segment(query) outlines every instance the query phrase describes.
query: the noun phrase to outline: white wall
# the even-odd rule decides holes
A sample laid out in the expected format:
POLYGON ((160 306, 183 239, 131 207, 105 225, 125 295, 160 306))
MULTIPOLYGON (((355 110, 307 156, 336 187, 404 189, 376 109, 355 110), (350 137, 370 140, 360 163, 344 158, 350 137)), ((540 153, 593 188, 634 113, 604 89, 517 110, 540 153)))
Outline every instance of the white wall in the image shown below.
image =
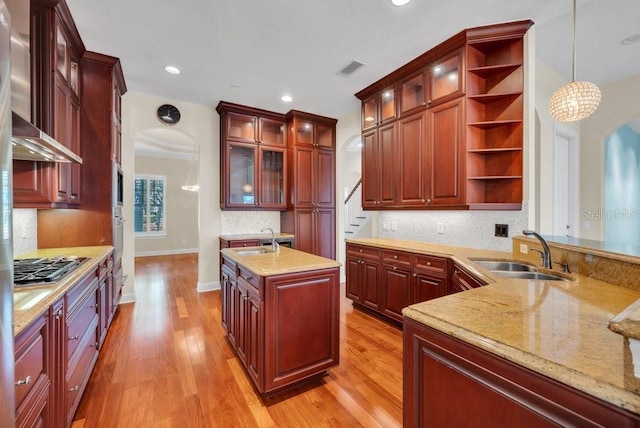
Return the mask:
POLYGON ((137 155, 135 159, 135 173, 145 175, 160 175, 166 178, 165 200, 166 206, 165 218, 166 234, 161 236, 153 237, 136 237, 135 244, 135 256, 152 255, 161 255, 187 253, 194 253, 198 251, 198 193, 182 190, 181 186, 186 182, 192 161, 172 158, 143 156, 137 155))
POLYGON ((610 84, 601 86, 602 98, 600 105, 594 114, 581 122, 580 181, 580 224, 580 238, 599 240, 604 240, 604 219, 589 215, 601 211, 604 206, 604 143, 611 133, 624 124, 640 117, 640 76, 635 76, 610 84))

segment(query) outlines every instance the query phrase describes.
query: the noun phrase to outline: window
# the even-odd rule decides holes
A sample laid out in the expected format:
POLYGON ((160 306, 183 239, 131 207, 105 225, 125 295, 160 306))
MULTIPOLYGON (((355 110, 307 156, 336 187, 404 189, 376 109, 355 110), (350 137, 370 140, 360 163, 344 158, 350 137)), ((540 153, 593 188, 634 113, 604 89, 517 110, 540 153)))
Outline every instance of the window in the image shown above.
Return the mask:
POLYGON ((147 236, 166 235, 165 200, 166 177, 162 176, 136 176, 134 187, 134 231, 137 236, 147 236))

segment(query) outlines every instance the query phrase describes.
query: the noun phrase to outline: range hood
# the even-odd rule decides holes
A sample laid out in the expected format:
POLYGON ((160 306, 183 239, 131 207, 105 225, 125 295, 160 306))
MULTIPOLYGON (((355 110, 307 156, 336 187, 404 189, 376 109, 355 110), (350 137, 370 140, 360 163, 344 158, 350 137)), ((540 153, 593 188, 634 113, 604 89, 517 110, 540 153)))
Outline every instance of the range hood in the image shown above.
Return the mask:
POLYGON ((13 159, 22 160, 58 162, 75 163, 82 164, 82 158, 77 155, 66 147, 39 129, 16 113, 12 111, 12 141, 13 159))

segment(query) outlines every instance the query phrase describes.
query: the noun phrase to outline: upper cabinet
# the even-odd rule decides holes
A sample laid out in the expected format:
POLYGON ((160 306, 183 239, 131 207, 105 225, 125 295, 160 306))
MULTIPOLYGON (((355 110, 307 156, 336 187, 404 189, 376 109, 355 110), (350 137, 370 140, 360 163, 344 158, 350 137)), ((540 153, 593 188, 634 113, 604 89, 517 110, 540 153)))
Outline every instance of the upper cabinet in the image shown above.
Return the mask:
POLYGON ((282 210, 286 208, 286 149, 285 116, 280 114, 224 102, 220 102, 216 108, 220 115, 221 177, 221 208, 236 210, 282 210))
POLYGON ((362 163, 363 207, 367 209, 521 209, 522 198, 524 91, 524 37, 532 21, 520 21, 464 30, 356 94, 362 103, 362 130, 363 148, 362 163))
MULTIPOLYGON (((79 59, 86 50, 65 1, 60 1, 54 7, 45 2, 31 2, 32 74, 31 88, 32 98, 32 122, 38 127, 78 155, 83 156, 80 138, 81 79, 82 73, 79 59)), ((23 161, 14 161, 14 208, 77 208, 81 202, 83 165, 75 164, 23 161)))

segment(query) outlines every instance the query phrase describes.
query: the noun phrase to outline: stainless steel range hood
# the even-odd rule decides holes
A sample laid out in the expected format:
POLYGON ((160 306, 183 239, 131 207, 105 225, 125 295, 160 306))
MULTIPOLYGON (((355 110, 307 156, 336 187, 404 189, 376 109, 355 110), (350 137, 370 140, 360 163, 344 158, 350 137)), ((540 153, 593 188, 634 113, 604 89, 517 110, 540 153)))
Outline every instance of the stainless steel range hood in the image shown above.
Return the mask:
POLYGON ((22 160, 76 163, 82 164, 82 159, 77 155, 57 141, 14 112, 12 112, 12 124, 13 130, 12 139, 13 159, 22 160))

